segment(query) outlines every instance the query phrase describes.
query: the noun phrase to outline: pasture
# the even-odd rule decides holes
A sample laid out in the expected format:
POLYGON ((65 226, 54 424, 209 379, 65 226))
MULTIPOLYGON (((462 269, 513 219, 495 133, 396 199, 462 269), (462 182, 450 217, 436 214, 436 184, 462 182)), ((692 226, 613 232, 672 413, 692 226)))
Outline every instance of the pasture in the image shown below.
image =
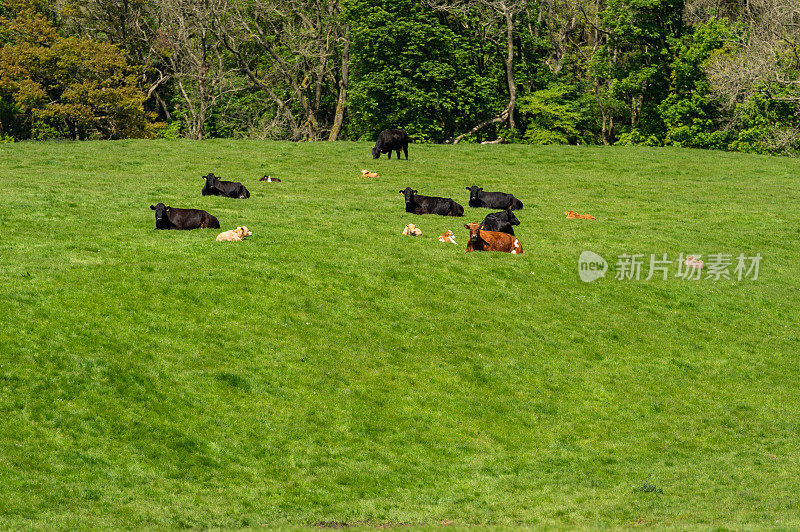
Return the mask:
POLYGON ((411 145, 408 160, 371 159, 369 143, 300 143, 241 141, 124 141, 0 145, 0 265, 0 420, 0 529, 443 525, 610 527, 800 527, 800 281, 800 161, 692 150, 641 148, 411 145), (596 251, 614 265, 619 254, 762 254, 758 280, 668 278, 581 282, 576 261, 583 250, 596 251), (512 193, 525 203, 515 230, 525 254, 466 253, 467 222, 482 220, 491 210, 467 207, 469 185, 512 193), (221 230, 157 231, 151 204, 205 209, 220 220, 221 230), (465 207, 464 218, 407 215, 399 191, 409 185, 423 194, 451 197, 465 207), (208 172, 247 185, 250 200, 200 195, 208 172), (243 242, 214 242, 217 233, 245 224, 254 234, 243 242), (566 210, 595 215, 598 220, 565 220, 566 210), (422 237, 400 236, 407 222, 422 228, 422 237), (435 240, 450 228, 459 246, 435 240), (283 179, 281 183, 257 182, 264 173, 283 179), (380 178, 361 178, 363 167, 379 173, 380 178))

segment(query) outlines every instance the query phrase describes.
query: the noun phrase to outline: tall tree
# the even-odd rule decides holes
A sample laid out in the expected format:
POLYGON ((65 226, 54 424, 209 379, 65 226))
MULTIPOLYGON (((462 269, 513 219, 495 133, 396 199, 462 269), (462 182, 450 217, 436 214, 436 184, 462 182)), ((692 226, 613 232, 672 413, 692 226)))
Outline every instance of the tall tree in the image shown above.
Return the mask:
POLYGON ((601 30, 606 33, 606 42, 598 49, 594 66, 596 72, 608 77, 609 83, 608 96, 627 106, 628 131, 640 132, 644 135, 653 134, 663 134, 663 126, 656 111, 657 104, 668 94, 672 53, 671 47, 681 35, 684 29, 682 17, 684 8, 683 0, 610 0, 601 14, 601 30))
POLYGON ((734 114, 731 126, 745 128, 748 137, 755 138, 739 145, 748 151, 781 152, 795 152, 800 149, 800 8, 795 0, 749 0, 742 10, 741 19, 747 31, 741 32, 722 50, 707 61, 706 68, 713 90, 725 107, 734 114))
POLYGON ((514 69, 515 47, 515 18, 524 8, 524 2, 519 0, 425 0, 426 3, 438 11, 454 15, 464 20, 475 19, 480 30, 478 37, 505 49, 503 59, 505 70, 505 77, 508 100, 504 108, 497 116, 484 120, 465 133, 455 138, 454 143, 458 142, 468 135, 474 134, 486 127, 493 124, 506 124, 510 130, 516 127, 514 115, 517 96, 517 86, 514 69))
POLYGON ((158 27, 152 46, 153 52, 163 60, 176 84, 180 103, 177 111, 184 124, 187 136, 192 139, 203 139, 206 123, 211 112, 225 96, 243 89, 237 78, 238 66, 227 56, 225 48, 213 30, 213 26, 226 6, 225 0, 155 0, 157 4, 158 27))
POLYGON ((349 30, 349 26, 345 23, 341 39, 341 62, 340 73, 338 81, 338 90, 337 101, 332 124, 328 140, 333 141, 338 139, 343 126, 347 101, 347 92, 349 84, 350 43, 349 30))
POLYGON ((147 94, 150 107, 155 110, 166 120, 172 120, 169 102, 173 87, 171 74, 162 54, 155 44, 160 19, 157 0, 55 0, 54 4, 60 13, 63 29, 71 35, 87 37, 100 42, 108 42, 114 44, 127 55, 128 62, 136 69, 140 86, 147 94))
POLYGON ((84 38, 61 36, 51 22, 35 9, 27 7, 13 14, 13 19, 0 20, 5 43, 0 50, 0 95, 6 104, 1 110, 2 134, 13 134, 16 138, 113 139, 148 136, 148 124, 152 118, 142 107, 145 96, 137 87, 124 55, 114 46, 84 38))
POLYGON ((348 62, 340 60, 349 53, 349 37, 346 25, 341 21, 339 0, 229 0, 225 12, 220 12, 216 26, 221 40, 236 59, 239 66, 255 88, 264 91, 274 103, 276 110, 275 115, 294 140, 316 140, 323 137, 332 127, 331 122, 337 123, 334 138, 338 137, 342 125, 348 84, 348 62), (331 95, 340 103, 333 114, 327 100, 331 95))

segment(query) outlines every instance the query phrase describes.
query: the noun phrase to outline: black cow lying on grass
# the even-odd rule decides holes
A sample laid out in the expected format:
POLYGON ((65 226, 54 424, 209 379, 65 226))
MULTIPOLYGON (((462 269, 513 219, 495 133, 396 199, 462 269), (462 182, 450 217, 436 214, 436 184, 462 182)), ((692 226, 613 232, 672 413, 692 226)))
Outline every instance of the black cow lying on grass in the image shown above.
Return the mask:
POLYGON ((389 129, 381 132, 379 135, 375 145, 372 149, 373 159, 378 159, 382 153, 388 153, 388 159, 391 159, 391 152, 396 150, 398 161, 400 158, 400 150, 402 149, 405 155, 406 160, 408 160, 408 150, 409 138, 406 132, 401 129, 389 129))
POLYGON ((405 196, 406 212, 416 214, 437 214, 445 216, 463 216, 464 210, 462 206, 450 198, 424 196, 420 195, 410 187, 398 191, 405 196))
POLYGON ((211 195, 218 195, 232 198, 245 199, 250 197, 250 194, 246 187, 239 182, 223 181, 212 173, 202 177, 207 181, 202 190, 202 196, 211 195))
POLYGON ((487 231, 503 232, 511 235, 515 235, 513 228, 514 225, 519 225, 520 221, 517 219, 512 210, 508 209, 508 210, 500 212, 488 214, 481 225, 481 229, 487 231))
POLYGON ((156 229, 176 229, 187 230, 201 228, 219 228, 220 226, 218 219, 204 210, 194 209, 186 209, 174 208, 167 206, 163 202, 149 207, 155 211, 156 221, 156 229))
POLYGON ((465 188, 470 192, 469 206, 474 207, 480 207, 502 209, 522 209, 523 205, 521 201, 514 197, 513 194, 508 194, 500 192, 484 192, 482 187, 473 186, 465 188))

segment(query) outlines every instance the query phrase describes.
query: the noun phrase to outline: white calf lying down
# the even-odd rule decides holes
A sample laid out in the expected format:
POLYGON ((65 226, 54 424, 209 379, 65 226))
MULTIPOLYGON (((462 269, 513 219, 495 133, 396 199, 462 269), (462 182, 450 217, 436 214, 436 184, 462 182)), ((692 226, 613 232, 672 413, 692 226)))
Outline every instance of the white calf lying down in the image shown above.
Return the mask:
POLYGON ((417 236, 421 236, 422 234, 422 230, 417 227, 413 224, 407 224, 404 229, 402 233, 404 235, 417 236))
POLYGON ((246 226, 242 226, 235 229, 220 233, 215 240, 220 241, 242 241, 246 237, 252 236, 252 232, 248 230, 246 226))

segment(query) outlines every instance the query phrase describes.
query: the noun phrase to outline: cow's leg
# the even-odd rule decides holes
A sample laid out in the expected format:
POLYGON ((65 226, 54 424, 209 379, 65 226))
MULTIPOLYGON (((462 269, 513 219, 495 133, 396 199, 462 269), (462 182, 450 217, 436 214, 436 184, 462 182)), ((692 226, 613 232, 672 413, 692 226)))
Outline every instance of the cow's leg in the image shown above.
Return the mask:
POLYGON ((389 150, 388 153, 388 159, 391 159, 392 151, 393 150, 389 150))
POLYGON ((400 160, 401 158, 401 153, 399 149, 396 151, 397 159, 400 160))
MULTIPOLYGON (((408 160, 408 150, 407 146, 404 146, 403 150, 405 155, 405 159, 408 160)), ((398 153, 398 160, 399 158, 399 151, 398 153)))

